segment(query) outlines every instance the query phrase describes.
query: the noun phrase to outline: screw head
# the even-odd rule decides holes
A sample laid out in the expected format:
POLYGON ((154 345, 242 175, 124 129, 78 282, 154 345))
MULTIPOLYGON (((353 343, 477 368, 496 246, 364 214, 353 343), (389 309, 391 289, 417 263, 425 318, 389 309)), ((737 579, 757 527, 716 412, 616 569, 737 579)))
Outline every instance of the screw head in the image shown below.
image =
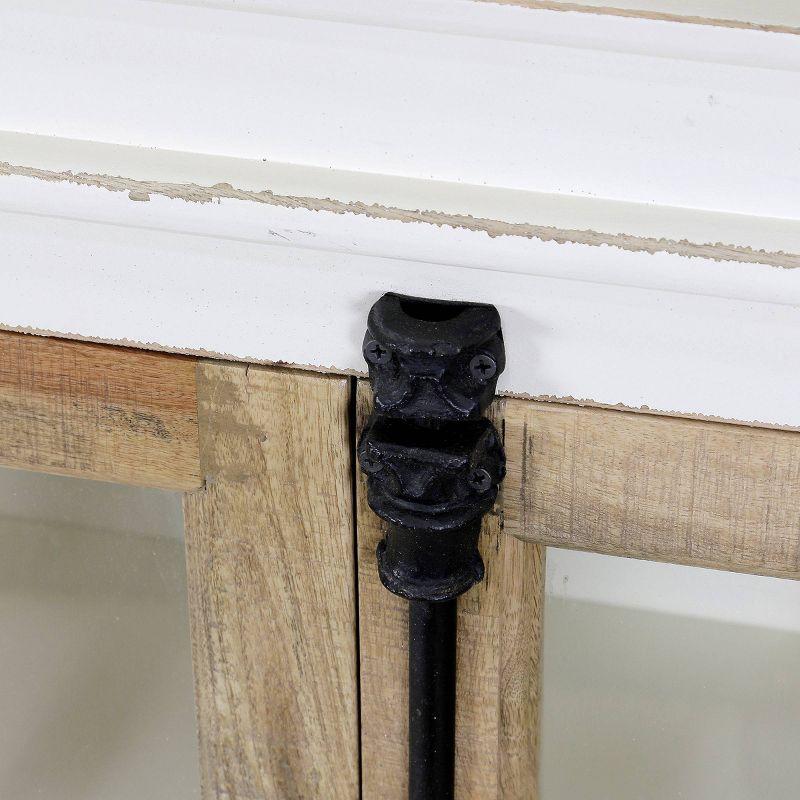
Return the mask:
POLYGON ((374 340, 369 340, 364 346, 363 352, 366 360, 371 363, 377 365, 387 364, 391 358, 391 353, 378 342, 374 340))
POLYGON ((491 356, 480 354, 473 357, 469 365, 469 369, 472 376, 480 382, 484 382, 489 380, 496 374, 497 368, 496 362, 491 356))
POLYGON ((361 466, 363 471, 368 474, 374 474, 381 471, 383 468, 383 464, 378 460, 368 455, 363 455, 360 460, 361 466))
POLYGON ((473 470, 468 479, 470 486, 480 492, 485 492, 492 486, 492 480, 490 474, 485 469, 480 468, 473 470))

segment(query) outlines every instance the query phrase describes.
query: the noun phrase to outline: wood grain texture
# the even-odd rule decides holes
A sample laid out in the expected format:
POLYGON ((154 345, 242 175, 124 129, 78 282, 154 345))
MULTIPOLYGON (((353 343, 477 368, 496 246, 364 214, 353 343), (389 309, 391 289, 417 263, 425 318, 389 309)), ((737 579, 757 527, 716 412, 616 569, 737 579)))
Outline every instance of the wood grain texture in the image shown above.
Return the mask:
POLYGON ((0 332, 0 465, 110 481, 181 490, 196 488, 201 484, 199 464, 195 359, 153 352, 5 332, 0 332))
POLYGON ((608 410, 508 399, 505 418, 509 472, 505 486, 506 532, 537 543, 623 556, 791 578, 800 578, 800 437, 798 433, 608 410))
POLYGON ((347 378, 217 363, 201 363, 197 369, 201 451, 205 489, 185 495, 184 504, 193 653, 198 711, 202 788, 204 800, 357 800, 359 791, 355 566, 347 378))
MULTIPOLYGON (((486 567, 486 579, 460 598, 458 610, 456 796, 461 800, 532 800, 537 797, 538 717, 544 578, 544 549, 502 534, 502 495, 493 513, 486 517, 480 544, 486 567)), ((407 602, 383 589, 376 570, 375 549, 383 534, 383 524, 367 506, 364 476, 359 477, 357 492, 363 784, 363 800, 405 800, 407 793, 407 602)), ((371 399, 368 387, 360 380, 358 395, 359 430, 368 416, 371 399)), ((497 425, 502 413, 502 400, 495 409, 497 425)))

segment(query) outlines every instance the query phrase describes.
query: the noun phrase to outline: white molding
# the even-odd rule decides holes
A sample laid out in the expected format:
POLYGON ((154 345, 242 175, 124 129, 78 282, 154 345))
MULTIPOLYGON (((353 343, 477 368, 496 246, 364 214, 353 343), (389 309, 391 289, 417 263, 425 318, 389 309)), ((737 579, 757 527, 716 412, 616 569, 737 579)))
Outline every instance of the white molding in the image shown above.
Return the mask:
POLYGON ((536 8, 550 8, 589 13, 643 17, 657 19, 667 19, 697 24, 749 27, 800 33, 800 8, 794 0, 576 0, 572 3, 568 0, 479 0, 483 2, 505 3, 536 8))
POLYGON ((455 0, 389 1, 260 0, 248 3, 206 5, 123 0, 5 0, 0 15, 3 102, 0 106, 0 129, 12 131, 373 173, 775 218, 798 219, 800 52, 800 39, 793 35, 551 11, 455 0))
POLYGON ((800 209, 797 192, 800 169, 800 38, 792 35, 535 10, 455 0, 310 1, 196 2, 7 0, 0 12, 0 235, 0 327, 270 363, 283 362, 350 373, 364 369, 358 344, 369 304, 384 290, 495 302, 503 315, 510 361, 500 389, 510 393, 800 428, 800 209))
POLYGON ((331 169, 73 140, 0 131, 0 173, 35 174, 44 171, 64 180, 73 178, 96 185, 133 187, 135 191, 193 196, 188 186, 208 187, 207 196, 218 197, 227 185, 233 195, 255 197, 267 190, 278 198, 301 198, 319 206, 329 199, 350 211, 361 205, 374 216, 412 218, 488 231, 495 235, 507 233, 599 245, 609 244, 625 249, 647 252, 661 252, 790 267, 800 266, 800 220, 781 219, 604 200, 596 198, 538 193, 518 190, 331 169))
POLYGON ((152 193, 148 202, 132 201, 126 192, 13 175, 0 179, 0 239, 4 244, 0 316, 3 326, 266 362, 286 362, 346 372, 364 369, 359 344, 367 308, 384 291, 488 301, 500 306, 507 338, 509 366, 500 383, 502 391, 799 428, 800 362, 800 270, 536 239, 519 236, 492 237, 480 231, 224 198, 203 204, 152 193))

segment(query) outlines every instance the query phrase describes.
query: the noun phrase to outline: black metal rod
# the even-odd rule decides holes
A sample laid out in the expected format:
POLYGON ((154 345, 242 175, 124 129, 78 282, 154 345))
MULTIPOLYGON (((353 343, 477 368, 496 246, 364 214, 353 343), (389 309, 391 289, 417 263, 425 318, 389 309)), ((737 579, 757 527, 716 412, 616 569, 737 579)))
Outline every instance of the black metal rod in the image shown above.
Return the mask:
POLYGON ((457 599, 443 602, 409 600, 409 800, 454 800, 456 670, 456 617, 457 599))

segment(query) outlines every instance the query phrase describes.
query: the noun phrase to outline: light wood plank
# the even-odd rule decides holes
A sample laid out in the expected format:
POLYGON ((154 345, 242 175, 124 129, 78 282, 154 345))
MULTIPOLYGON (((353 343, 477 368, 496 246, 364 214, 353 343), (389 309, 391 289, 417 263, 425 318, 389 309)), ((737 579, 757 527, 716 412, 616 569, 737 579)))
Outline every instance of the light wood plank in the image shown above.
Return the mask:
POLYGON ((508 399, 505 420, 509 472, 505 487, 506 531, 528 541, 623 556, 791 578, 800 578, 800 437, 798 433, 618 411, 508 399))
POLYGON ((0 332, 0 465, 102 480, 180 490, 191 489, 201 485, 198 443, 195 359, 153 352, 5 332, 0 332))
POLYGON ((193 652, 198 710, 203 797, 207 800, 355 800, 358 796, 358 732, 355 573, 350 444, 348 414, 350 392, 348 378, 203 362, 198 369, 201 458, 207 487, 184 497, 193 652))
MULTIPOLYGON (((538 714, 544 578, 544 548, 524 543, 502 533, 502 496, 492 514, 487 516, 481 538, 481 550, 486 566, 486 579, 459 599, 458 624, 456 795, 460 800, 533 800, 537 795, 538 714)), ((375 549, 383 534, 382 522, 368 508, 363 475, 358 482, 358 529, 363 785, 363 800, 406 800, 407 786, 407 603, 383 589, 376 570, 375 549)), ((359 430, 368 415, 371 399, 368 385, 360 380, 358 396, 359 430)), ((502 415, 502 401, 497 404, 497 419, 502 415)))

